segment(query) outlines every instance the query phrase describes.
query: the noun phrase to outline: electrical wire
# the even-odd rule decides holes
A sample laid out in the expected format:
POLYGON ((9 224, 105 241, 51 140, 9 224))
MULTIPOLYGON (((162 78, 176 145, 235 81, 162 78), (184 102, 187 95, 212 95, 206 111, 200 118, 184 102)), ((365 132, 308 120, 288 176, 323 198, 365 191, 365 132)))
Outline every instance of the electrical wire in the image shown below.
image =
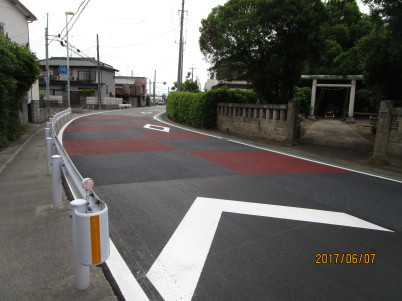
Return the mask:
POLYGON ((72 28, 80 16, 82 12, 86 7, 90 1, 91 0, 85 0, 83 1, 82 1, 77 10, 74 14, 73 18, 70 19, 60 33, 60 38, 61 36, 63 40, 65 38, 66 34, 63 35, 65 36, 62 36, 64 31, 65 31, 68 25, 70 25, 71 22, 73 22, 73 23, 69 29, 70 32, 72 28), (84 5, 84 6, 82 9, 80 8, 84 5), (73 21, 74 19, 74 23, 73 21), (80 10, 81 9, 81 12, 80 10))

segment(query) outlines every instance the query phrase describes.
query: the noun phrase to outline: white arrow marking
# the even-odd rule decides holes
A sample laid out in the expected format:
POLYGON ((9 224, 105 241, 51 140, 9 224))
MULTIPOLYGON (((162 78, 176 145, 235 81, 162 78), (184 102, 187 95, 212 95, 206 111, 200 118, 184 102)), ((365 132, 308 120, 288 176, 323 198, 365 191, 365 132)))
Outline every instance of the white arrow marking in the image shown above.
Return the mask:
POLYGON ((191 300, 197 285, 218 225, 222 212, 234 213, 318 223, 367 229, 394 232, 344 213, 284 206, 206 198, 198 197, 195 201, 147 274, 148 278, 166 301, 191 300))
POLYGON ((157 131, 168 132, 170 131, 170 128, 168 127, 159 126, 157 125, 147 124, 143 127, 145 128, 155 130, 157 131))

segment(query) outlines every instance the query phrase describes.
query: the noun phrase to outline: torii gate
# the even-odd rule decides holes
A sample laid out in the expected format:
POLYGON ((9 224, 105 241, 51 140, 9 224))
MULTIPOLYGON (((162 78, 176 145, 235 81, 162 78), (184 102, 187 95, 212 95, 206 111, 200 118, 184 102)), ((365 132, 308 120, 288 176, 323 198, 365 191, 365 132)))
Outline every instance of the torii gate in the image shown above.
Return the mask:
POLYGON ((347 121, 355 121, 353 116, 355 99, 356 85, 356 80, 363 80, 363 75, 349 75, 345 76, 331 75, 302 75, 301 78, 304 79, 313 79, 311 96, 310 113, 308 117, 310 119, 315 119, 314 113, 316 96, 316 87, 333 87, 350 88, 350 94, 349 107, 347 121), (349 84, 319 84, 317 80, 349 80, 352 82, 349 84))

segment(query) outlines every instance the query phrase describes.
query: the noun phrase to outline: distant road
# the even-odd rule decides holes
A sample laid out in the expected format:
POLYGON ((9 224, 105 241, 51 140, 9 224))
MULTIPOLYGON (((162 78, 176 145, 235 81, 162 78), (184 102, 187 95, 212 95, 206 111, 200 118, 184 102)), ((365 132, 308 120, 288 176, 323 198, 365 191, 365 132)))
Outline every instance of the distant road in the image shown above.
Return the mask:
POLYGON ((137 108, 82 117, 71 123, 64 133, 64 145, 81 174, 94 179, 96 194, 109 205, 110 213, 110 236, 135 277, 151 300, 402 300, 402 218, 402 184, 251 147, 170 126, 155 120, 152 116, 164 110, 164 105, 150 108, 137 108))

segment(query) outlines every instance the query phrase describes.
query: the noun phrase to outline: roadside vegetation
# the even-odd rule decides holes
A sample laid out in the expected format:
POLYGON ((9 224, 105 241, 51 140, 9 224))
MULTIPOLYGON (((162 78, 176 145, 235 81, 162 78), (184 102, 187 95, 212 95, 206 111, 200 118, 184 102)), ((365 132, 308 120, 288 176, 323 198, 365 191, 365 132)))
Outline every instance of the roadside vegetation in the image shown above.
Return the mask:
POLYGON ((370 15, 362 14, 355 0, 331 0, 325 1, 313 0, 230 0, 223 5, 215 7, 206 19, 202 20, 199 43, 201 51, 212 66, 211 70, 218 78, 228 80, 247 80, 251 82, 260 101, 264 103, 286 103, 290 99, 296 97, 305 102, 309 101, 307 90, 301 90, 295 87, 307 89, 310 83, 300 81, 301 74, 327 74, 332 75, 363 74, 365 78, 363 85, 359 87, 358 99, 367 106, 375 110, 382 99, 402 100, 402 38, 402 0, 363 0, 370 8, 370 15))
POLYGON ((0 148, 4 147, 24 133, 25 129, 20 120, 20 112, 23 98, 29 90, 32 85, 38 78, 40 71, 36 56, 26 47, 10 41, 4 35, 0 34, 0 148))
POLYGON ((185 123, 200 128, 212 128, 216 127, 217 103, 221 102, 234 103, 257 103, 258 99, 254 91, 234 90, 230 90, 225 87, 219 89, 195 93, 185 91, 183 92, 176 92, 170 93, 167 100, 166 109, 168 117, 176 121, 185 123))

